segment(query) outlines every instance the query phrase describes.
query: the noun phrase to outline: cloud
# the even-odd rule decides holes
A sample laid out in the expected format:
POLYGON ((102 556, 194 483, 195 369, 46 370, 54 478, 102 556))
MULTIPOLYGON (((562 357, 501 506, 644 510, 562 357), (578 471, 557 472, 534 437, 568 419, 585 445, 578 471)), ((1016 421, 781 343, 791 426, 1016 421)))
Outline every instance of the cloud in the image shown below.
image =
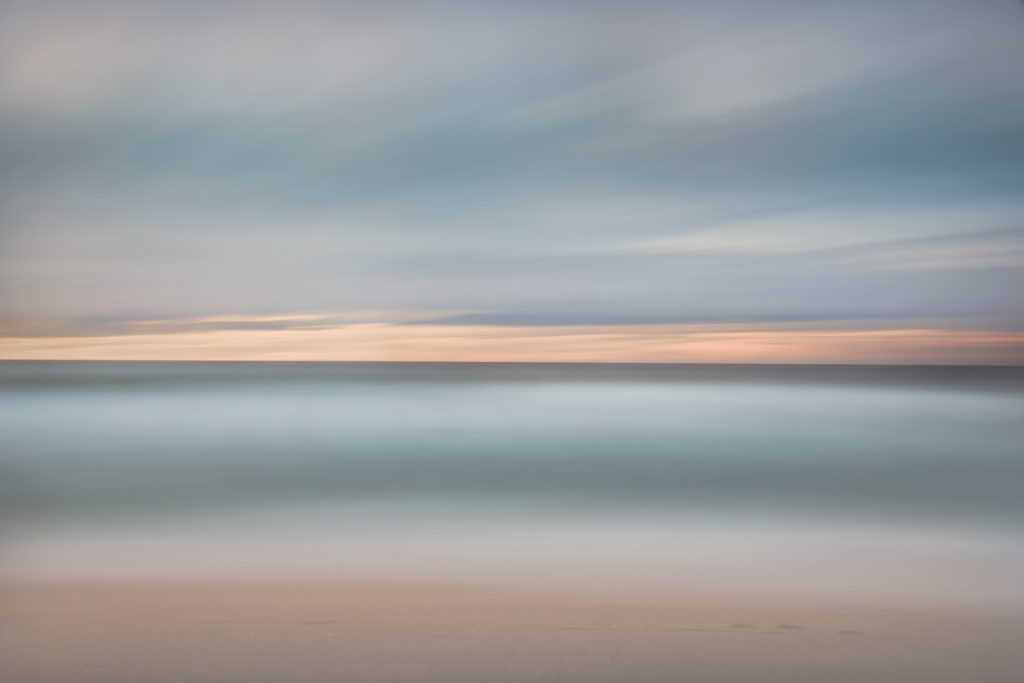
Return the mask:
POLYGON ((402 325, 364 322, 336 325, 258 327, 249 325, 211 326, 192 324, 190 328, 100 336, 6 338, 0 341, 0 358, 40 360, 266 360, 553 362, 728 362, 963 363, 1014 364, 1024 362, 1024 332, 916 328, 904 329, 819 330, 794 325, 752 330, 750 324, 521 326, 475 325, 402 325))
POLYGON ((661 2, 389 3, 129 3, 89 0, 81 2, 10 2, 0 8, 0 287, 3 318, 69 330, 84 320, 185 319, 325 310, 470 311, 537 316, 555 321, 633 319, 654 321, 897 318, 1012 316, 1020 310, 1007 294, 1021 282, 1019 186, 1024 182, 1024 91, 1014 65, 1023 58, 1024 11, 999 1, 860 3, 661 2))

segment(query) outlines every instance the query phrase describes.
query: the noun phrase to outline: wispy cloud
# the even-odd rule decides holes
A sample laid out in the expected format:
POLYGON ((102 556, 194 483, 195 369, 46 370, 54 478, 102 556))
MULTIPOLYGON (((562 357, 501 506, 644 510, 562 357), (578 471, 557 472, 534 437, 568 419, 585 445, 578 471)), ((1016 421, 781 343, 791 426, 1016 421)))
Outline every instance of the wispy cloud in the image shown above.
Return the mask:
POLYGON ((138 320, 206 320, 207 327, 289 327, 294 321, 224 318, 324 311, 391 311, 373 322, 395 325, 444 313, 532 314, 559 323, 583 319, 680 321, 857 318, 903 319, 908 330, 927 318, 1014 318, 1021 309, 1010 293, 1024 284, 1020 188, 1024 182, 1023 7, 998 0, 872 3, 735 0, 708 2, 385 3, 130 3, 119 0, 13 1, 0 6, 0 286, 0 315, 11 334, 111 332, 81 321, 115 321, 134 336, 138 320))
POLYGON ((241 316, 228 320, 156 321, 91 335, 0 338, 0 358, 43 360, 236 360, 371 361, 525 361, 602 362, 961 363, 1011 364, 1024 362, 1024 332, 1016 331, 894 326, 867 320, 846 328, 830 329, 825 325, 790 323, 763 323, 516 325, 458 323, 405 325, 383 322, 328 322, 319 318, 260 318, 241 316))

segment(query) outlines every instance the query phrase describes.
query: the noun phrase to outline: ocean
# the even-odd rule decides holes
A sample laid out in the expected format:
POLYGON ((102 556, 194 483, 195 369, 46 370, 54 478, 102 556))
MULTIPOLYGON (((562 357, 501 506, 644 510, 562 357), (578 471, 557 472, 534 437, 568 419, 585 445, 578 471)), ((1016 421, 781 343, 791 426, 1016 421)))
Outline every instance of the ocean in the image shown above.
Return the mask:
POLYGON ((557 587, 608 594, 644 589, 767 594, 1024 613, 1024 374, 1021 369, 986 367, 571 364, 5 362, 0 363, 0 512, 0 577, 12 581, 381 580, 557 587))

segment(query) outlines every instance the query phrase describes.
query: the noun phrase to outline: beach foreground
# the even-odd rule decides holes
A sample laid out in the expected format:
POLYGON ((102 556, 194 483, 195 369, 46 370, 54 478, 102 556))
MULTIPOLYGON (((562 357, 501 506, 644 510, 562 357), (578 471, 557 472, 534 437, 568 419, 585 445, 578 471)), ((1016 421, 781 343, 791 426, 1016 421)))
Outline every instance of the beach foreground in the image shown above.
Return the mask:
POLYGON ((656 595, 526 591, 438 584, 307 583, 189 584, 97 584, 10 584, 3 589, 3 680, 20 683, 97 682, 113 683, 311 681, 556 681, 835 682, 1008 683, 1019 681, 1024 662, 1020 644, 1024 623, 1017 618, 936 610, 894 611, 891 607, 701 595, 664 599, 656 595))

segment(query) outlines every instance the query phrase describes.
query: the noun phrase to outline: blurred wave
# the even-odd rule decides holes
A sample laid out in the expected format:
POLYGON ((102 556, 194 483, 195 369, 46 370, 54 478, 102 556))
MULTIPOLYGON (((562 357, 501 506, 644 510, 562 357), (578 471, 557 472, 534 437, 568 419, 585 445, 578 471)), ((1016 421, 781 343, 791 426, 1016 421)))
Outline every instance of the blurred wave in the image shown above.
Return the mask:
POLYGON ((339 502, 380 498, 479 496, 592 505, 752 508, 792 513, 965 517, 1006 522, 1022 510, 1018 482, 1024 479, 1019 398, 1021 371, 1001 368, 825 368, 817 367, 366 364, 73 364, 4 364, 4 405, 11 420, 5 429, 7 479, 18 487, 5 498, 14 515, 159 514, 310 499, 339 502))
POLYGON ((254 571, 343 576, 350 574, 461 575, 471 566, 475 577, 557 577, 586 556, 617 576, 657 575, 668 582, 687 557, 689 576, 729 576, 752 563, 788 584, 798 576, 837 577, 854 567, 879 586, 967 586, 985 566, 1005 578, 986 585, 1007 587, 1004 563, 1018 567, 1024 473, 1021 371, 1009 368, 447 364, 0 363, 6 548, 11 571, 32 574, 247 575, 254 571), (972 568, 951 583, 940 577, 960 565, 972 568))

